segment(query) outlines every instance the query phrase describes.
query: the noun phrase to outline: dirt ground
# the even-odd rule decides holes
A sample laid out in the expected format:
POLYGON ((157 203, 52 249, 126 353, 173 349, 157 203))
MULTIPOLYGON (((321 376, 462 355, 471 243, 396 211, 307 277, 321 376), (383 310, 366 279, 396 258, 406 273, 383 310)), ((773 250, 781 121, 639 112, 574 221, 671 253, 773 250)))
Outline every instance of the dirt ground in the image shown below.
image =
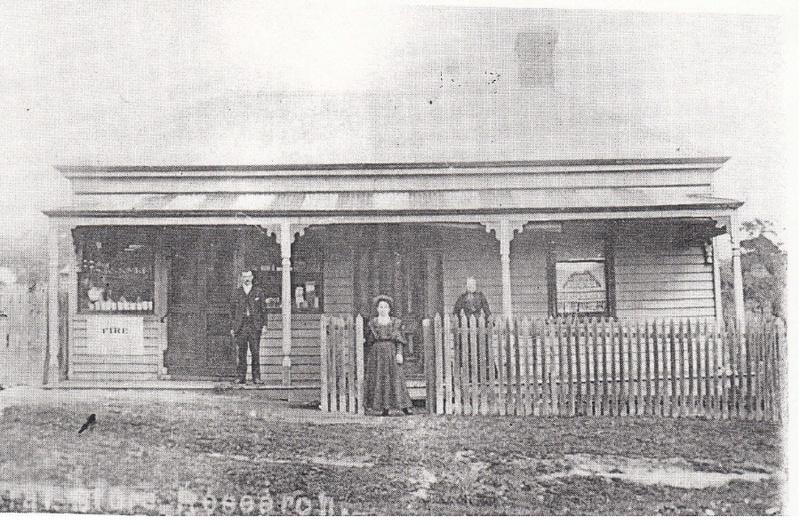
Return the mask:
POLYGON ((48 391, 15 387, 0 392, 0 437, 0 511, 102 512, 164 514, 393 514, 650 515, 761 515, 782 513, 781 488, 786 475, 782 462, 780 426, 764 422, 639 418, 551 418, 430 416, 417 408, 417 415, 381 418, 331 414, 265 399, 259 391, 48 391), (90 413, 96 413, 97 425, 81 434, 77 432, 90 413))

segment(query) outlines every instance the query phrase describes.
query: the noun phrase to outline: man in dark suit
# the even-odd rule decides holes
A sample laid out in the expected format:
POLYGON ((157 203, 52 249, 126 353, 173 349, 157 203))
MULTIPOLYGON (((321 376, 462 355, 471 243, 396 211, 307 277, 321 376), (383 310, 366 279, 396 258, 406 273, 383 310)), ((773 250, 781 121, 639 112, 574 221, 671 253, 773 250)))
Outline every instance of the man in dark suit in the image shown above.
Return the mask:
POLYGON ((253 271, 243 271, 242 276, 242 286, 237 288, 231 301, 231 318, 232 322, 231 333, 238 348, 238 376, 237 383, 242 384, 246 383, 248 345, 250 350, 251 358, 252 379, 254 384, 263 384, 260 375, 259 346, 262 330, 267 322, 267 311, 263 292, 257 288, 253 286, 253 271))
POLYGON ((459 297, 454 306, 453 313, 460 316, 462 312, 468 317, 472 315, 478 317, 481 313, 487 318, 491 313, 488 302, 483 293, 477 290, 476 281, 474 277, 469 277, 466 281, 466 291, 459 297))

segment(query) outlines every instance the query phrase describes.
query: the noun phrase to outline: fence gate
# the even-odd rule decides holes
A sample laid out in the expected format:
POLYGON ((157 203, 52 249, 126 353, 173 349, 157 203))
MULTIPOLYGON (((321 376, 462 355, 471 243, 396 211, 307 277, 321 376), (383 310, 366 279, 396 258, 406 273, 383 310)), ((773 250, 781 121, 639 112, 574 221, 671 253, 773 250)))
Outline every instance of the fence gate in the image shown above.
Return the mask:
POLYGON ((320 323, 321 392, 321 402, 320 406, 323 411, 356 413, 364 415, 364 325, 362 316, 341 318, 322 315, 320 323))
POLYGON ((783 390, 786 383, 786 326, 781 320, 751 323, 746 335, 720 328, 713 320, 665 319, 636 322, 604 319, 590 319, 474 318, 438 315, 424 323, 424 332, 429 411, 441 414, 483 414, 551 416, 700 416, 718 419, 737 418, 777 421, 784 417, 783 390))

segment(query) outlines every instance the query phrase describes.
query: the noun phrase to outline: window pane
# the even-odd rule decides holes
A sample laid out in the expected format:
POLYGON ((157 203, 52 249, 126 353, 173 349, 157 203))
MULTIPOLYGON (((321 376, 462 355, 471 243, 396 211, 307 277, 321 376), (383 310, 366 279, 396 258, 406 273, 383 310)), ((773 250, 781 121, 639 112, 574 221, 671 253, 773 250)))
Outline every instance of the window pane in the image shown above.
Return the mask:
POLYGON ((557 300, 558 314, 585 314, 606 313, 606 298, 605 265, 604 261, 576 261, 574 262, 556 262, 557 300))

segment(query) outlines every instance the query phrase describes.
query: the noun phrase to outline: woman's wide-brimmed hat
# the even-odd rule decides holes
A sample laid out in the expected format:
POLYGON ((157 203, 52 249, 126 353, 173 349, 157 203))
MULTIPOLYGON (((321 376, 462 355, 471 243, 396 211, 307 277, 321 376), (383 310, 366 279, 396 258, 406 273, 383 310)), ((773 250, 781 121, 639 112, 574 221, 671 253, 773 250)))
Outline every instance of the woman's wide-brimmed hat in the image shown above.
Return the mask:
POLYGON ((382 301, 386 302, 392 310, 394 306, 394 302, 391 297, 387 295, 382 294, 373 298, 372 302, 373 308, 377 309, 378 303, 382 301))

